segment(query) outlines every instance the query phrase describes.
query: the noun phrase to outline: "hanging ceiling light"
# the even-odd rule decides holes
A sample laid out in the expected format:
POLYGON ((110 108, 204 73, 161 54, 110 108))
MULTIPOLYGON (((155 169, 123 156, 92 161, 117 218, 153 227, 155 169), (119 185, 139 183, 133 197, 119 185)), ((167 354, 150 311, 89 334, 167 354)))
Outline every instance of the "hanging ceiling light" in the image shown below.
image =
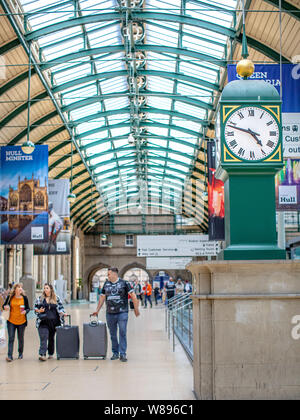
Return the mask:
POLYGON ((70 203, 74 203, 76 200, 76 195, 72 193, 70 193, 67 198, 67 199, 70 203))
POLYGON ((95 226, 96 222, 95 219, 91 218, 88 223, 90 223, 88 224, 92 227, 95 226))
POLYGON ((132 133, 130 133, 128 137, 128 142, 129 144, 133 144, 135 141, 135 139, 132 133))
POLYGON ((22 144, 21 148, 23 152, 23 153, 27 154, 31 154, 35 150, 35 146, 32 142, 27 140, 26 142, 22 144))

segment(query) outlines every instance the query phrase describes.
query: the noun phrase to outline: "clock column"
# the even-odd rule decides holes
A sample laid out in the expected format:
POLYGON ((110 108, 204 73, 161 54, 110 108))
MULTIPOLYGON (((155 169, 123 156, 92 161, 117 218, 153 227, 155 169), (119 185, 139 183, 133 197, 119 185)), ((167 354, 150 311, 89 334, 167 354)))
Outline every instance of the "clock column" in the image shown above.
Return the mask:
POLYGON ((225 203, 225 249, 219 254, 218 259, 231 260, 253 260, 286 259, 286 251, 277 247, 275 192, 275 175, 282 167, 281 102, 277 90, 271 85, 264 81, 246 79, 254 72, 249 71, 249 63, 247 71, 239 73, 244 79, 231 82, 224 88, 220 102, 221 138, 221 161, 216 175, 224 181, 225 203), (258 110, 265 111, 273 120, 273 124, 277 130, 277 144, 273 148, 269 147, 274 130, 259 129, 259 124, 255 125, 255 120, 248 110, 255 108, 256 118, 259 118, 258 110), (242 112, 247 118, 237 125, 237 130, 232 126, 238 112, 242 112), (258 158, 257 150, 261 147, 259 143, 262 143, 263 154, 258 158), (234 132, 234 136, 228 136, 228 127, 234 132), (231 148, 233 140, 237 142, 237 147, 231 148), (239 154, 240 149, 245 149, 245 153, 239 154))

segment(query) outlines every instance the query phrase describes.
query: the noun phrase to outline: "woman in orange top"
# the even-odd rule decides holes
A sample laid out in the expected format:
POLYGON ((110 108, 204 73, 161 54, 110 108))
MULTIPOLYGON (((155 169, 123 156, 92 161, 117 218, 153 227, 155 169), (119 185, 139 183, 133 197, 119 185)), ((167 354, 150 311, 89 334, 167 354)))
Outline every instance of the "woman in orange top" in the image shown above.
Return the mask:
POLYGON ((151 298, 152 292, 152 288, 151 284, 147 281, 146 280, 144 290, 145 300, 144 307, 147 308, 147 302, 148 300, 152 309, 152 302, 151 298))
POLYGON ((6 311, 10 310, 10 315, 7 324, 8 334, 9 338, 8 343, 8 351, 7 362, 12 362, 13 358, 13 351, 16 329, 18 334, 18 345, 19 359, 23 358, 24 341, 24 337, 25 329, 27 325, 27 319, 26 315, 30 310, 28 299, 25 295, 22 284, 17 282, 13 287, 11 292, 4 303, 3 307, 6 311))

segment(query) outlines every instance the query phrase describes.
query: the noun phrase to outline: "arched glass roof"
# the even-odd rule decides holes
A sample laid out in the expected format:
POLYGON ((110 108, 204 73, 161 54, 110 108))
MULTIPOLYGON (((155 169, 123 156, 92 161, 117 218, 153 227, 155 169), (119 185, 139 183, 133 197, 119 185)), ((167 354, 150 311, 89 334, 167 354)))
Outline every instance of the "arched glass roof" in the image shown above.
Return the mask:
MULTIPOLYGON (((204 1, 192 0, 68 0, 64 1, 48 0, 20 0, 25 13, 25 38, 28 43, 39 45, 39 67, 43 72, 50 71, 52 93, 59 99, 60 107, 73 134, 72 140, 85 163, 101 197, 102 209, 113 213, 118 210, 129 208, 136 202, 143 209, 154 203, 171 212, 178 212, 183 202, 183 195, 189 182, 200 181, 204 191, 206 179, 205 150, 205 137, 215 110, 216 100, 220 91, 220 69, 225 68, 228 45, 235 37, 237 0, 204 1)), ((207 227, 207 207, 203 201, 199 223, 207 227)), ((53 164, 52 168, 70 157, 62 154, 61 158, 53 164)), ((56 152, 65 147, 66 143, 54 147, 56 152)), ((193 208, 193 192, 189 205, 193 208)))

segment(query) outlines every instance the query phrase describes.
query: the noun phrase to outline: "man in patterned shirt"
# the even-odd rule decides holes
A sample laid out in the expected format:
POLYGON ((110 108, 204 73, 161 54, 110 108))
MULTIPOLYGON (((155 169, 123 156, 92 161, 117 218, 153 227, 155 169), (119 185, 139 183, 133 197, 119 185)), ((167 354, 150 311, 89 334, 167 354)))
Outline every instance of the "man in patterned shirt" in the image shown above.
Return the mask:
POLYGON ((110 333, 112 344, 112 350, 113 354, 111 360, 119 359, 123 362, 127 362, 126 354, 127 346, 127 333, 128 311, 128 293, 130 296, 134 305, 134 312, 137 318, 140 314, 138 306, 139 304, 135 293, 130 283, 119 278, 117 268, 110 268, 108 271, 108 279, 104 284, 96 311, 92 314, 98 316, 99 312, 105 301, 106 301, 106 315, 107 323, 110 333), (117 334, 118 330, 119 326, 119 343, 117 334))

